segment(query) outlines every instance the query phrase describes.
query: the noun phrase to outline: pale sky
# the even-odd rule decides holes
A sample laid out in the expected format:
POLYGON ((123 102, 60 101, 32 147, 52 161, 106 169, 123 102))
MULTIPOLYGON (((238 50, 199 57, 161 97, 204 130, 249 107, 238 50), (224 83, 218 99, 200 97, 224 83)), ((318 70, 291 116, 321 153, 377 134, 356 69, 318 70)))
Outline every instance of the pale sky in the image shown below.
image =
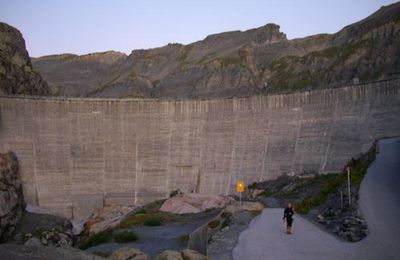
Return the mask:
POLYGON ((186 0, 144 0, 140 1, 132 0, 0 0, 0 21, 8 23, 21 31, 25 39, 30 56, 36 57, 45 55, 67 53, 82 54, 112 50, 124 52, 128 54, 134 49, 145 49, 163 46, 169 43, 176 42, 185 44, 204 39, 207 35, 226 31, 239 30, 245 30, 262 26, 268 23, 275 23, 281 25, 281 31, 287 34, 288 39, 298 38, 319 33, 334 33, 347 25, 360 20, 373 13, 383 5, 397 2, 388 0, 241 0, 200 0, 196 1, 186 0))

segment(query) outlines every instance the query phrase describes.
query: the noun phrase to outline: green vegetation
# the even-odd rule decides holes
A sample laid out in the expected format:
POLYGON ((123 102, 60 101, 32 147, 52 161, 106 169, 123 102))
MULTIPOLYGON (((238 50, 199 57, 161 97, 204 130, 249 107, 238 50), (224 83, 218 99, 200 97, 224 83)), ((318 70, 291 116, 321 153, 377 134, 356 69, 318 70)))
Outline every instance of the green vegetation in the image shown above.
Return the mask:
POLYGON ((376 41, 372 39, 367 39, 355 43, 347 44, 341 46, 329 48, 325 49, 321 51, 315 51, 306 56, 308 56, 312 58, 318 57, 323 58, 327 58, 332 59, 336 62, 334 63, 339 63, 343 62, 347 59, 353 54, 357 51, 364 48, 367 50, 369 50, 373 49, 376 45, 376 41))
POLYGON ((239 57, 235 57, 230 56, 226 57, 223 57, 215 59, 219 62, 221 67, 227 67, 231 65, 237 65, 241 64, 241 59, 239 57))
POLYGON ((221 215, 222 218, 230 218, 232 215, 232 213, 228 212, 223 212, 221 215))
MULTIPOLYGON (((312 52, 304 56, 287 56, 279 58, 269 64, 268 69, 272 72, 272 76, 269 82, 272 87, 272 91, 276 93, 282 93, 310 89, 315 89, 329 82, 329 78, 347 62, 352 59, 352 55, 361 55, 359 59, 368 61, 377 45, 376 39, 367 39, 358 42, 345 44, 343 45, 312 52)), ((379 78, 382 74, 382 70, 378 69, 375 73, 364 75, 359 75, 362 81, 374 80, 379 78)))
POLYGON ((137 214, 146 214, 147 212, 145 208, 142 208, 135 213, 137 214))
POLYGON ((124 243, 136 241, 139 237, 133 232, 129 231, 125 231, 114 234, 112 230, 108 230, 94 234, 90 237, 82 244, 78 247, 82 250, 88 249, 89 248, 100 244, 109 242, 114 241, 118 243, 124 243))
POLYGON ((201 64, 205 64, 209 62, 214 59, 217 54, 216 52, 212 52, 208 54, 203 57, 198 63, 201 64))
POLYGON ((100 86, 94 90, 88 93, 87 96, 93 95, 99 93, 109 87, 116 82, 119 78, 119 76, 114 77, 113 79, 106 83, 100 86))
MULTIPOLYGON (((339 189, 344 189, 347 184, 347 173, 332 173, 328 174, 319 175, 309 178, 304 178, 283 176, 279 179, 272 181, 271 186, 258 196, 265 196, 272 197, 283 200, 290 200, 295 204, 296 211, 300 213, 306 214, 313 208, 325 203, 329 195, 333 193, 337 193, 339 189)), ((375 160, 376 149, 374 145, 367 153, 358 159, 352 159, 347 163, 351 168, 350 178, 352 187, 358 188, 367 172, 369 165, 375 160)), ((252 189, 257 189, 257 184, 254 184, 247 186, 252 189)))
POLYGON ((40 238, 42 234, 45 230, 41 229, 36 229, 36 230, 32 232, 32 234, 35 238, 36 237, 40 238))
POLYGON ((54 86, 52 90, 52 95, 56 97, 59 96, 60 96, 61 92, 59 87, 58 86, 54 86))
POLYGON ((192 43, 191 45, 183 46, 183 49, 179 58, 181 65, 183 65, 188 63, 187 59, 190 51, 193 49, 194 45, 192 43))
POLYGON ((376 154, 376 146, 375 144, 361 160, 354 160, 353 162, 351 174, 351 183, 354 185, 360 185, 364 177, 367 172, 367 170, 371 163, 375 160, 376 154))
POLYGON ((257 216, 261 214, 262 212, 262 210, 254 210, 250 211, 250 214, 253 216, 257 216))
POLYGON ((145 220, 144 219, 143 225, 148 226, 158 226, 162 225, 163 219, 161 216, 150 216, 150 217, 145 220))
POLYGON ((133 225, 137 225, 154 226, 162 225, 163 222, 180 221, 184 221, 185 217, 178 215, 164 212, 160 212, 159 209, 164 201, 165 200, 159 200, 146 205, 133 215, 126 218, 119 224, 118 228, 127 228, 133 225))
POLYGON ((124 228, 129 227, 133 225, 139 225, 154 226, 161 225, 161 224, 163 220, 161 216, 163 214, 159 213, 138 213, 124 220, 120 223, 119 227, 124 228))
POLYGON ((184 234, 186 235, 182 235, 177 238, 183 242, 186 242, 186 244, 189 240, 189 234, 184 234))
POLYGON ((362 82, 373 81, 379 79, 383 74, 383 68, 379 68, 374 71, 375 72, 363 74, 360 78, 360 79, 362 82))
POLYGON ((118 243, 126 243, 135 241, 139 238, 138 237, 134 232, 128 231, 123 231, 125 232, 121 232, 114 235, 114 240, 118 243))
MULTIPOLYGON (((322 204, 325 202, 329 194, 337 191, 341 186, 346 185, 347 178, 347 174, 329 174, 327 175, 323 175, 317 176, 311 179, 309 184, 306 185, 311 185, 316 182, 323 183, 323 185, 319 193, 308 197, 299 204, 295 209, 300 213, 308 213, 310 209, 322 204)), ((366 173, 368 168, 375 158, 376 151, 375 144, 368 152, 365 156, 358 160, 353 159, 349 164, 351 168, 350 178, 352 186, 359 186, 361 183, 366 173)))
POLYGON ((107 253, 109 252, 105 253, 107 252, 92 252, 93 255, 95 255, 106 258, 108 257, 113 253, 107 253))
POLYGON ((136 72, 132 71, 128 76, 130 79, 135 80, 139 78, 138 74, 136 72))
POLYGON ((220 220, 216 219, 211 221, 206 225, 210 228, 213 229, 214 229, 218 227, 221 223, 220 220))
POLYGON ((310 185, 314 182, 323 183, 322 189, 317 194, 310 196, 304 200, 298 205, 296 207, 296 211, 300 213, 304 213, 305 214, 309 212, 309 210, 325 202, 329 194, 337 191, 339 187, 345 183, 346 179, 346 174, 328 174, 326 175, 321 175, 317 176, 310 180, 310 185))
POLYGON ((281 199, 285 199, 289 200, 298 199, 299 197, 299 196, 298 192, 294 191, 290 191, 292 192, 283 193, 278 196, 281 199))
POLYGON ((272 195, 272 193, 268 191, 264 191, 262 192, 259 194, 258 195, 259 198, 261 196, 268 197, 272 195))
POLYGON ((98 245, 102 243, 110 242, 112 239, 112 231, 110 230, 105 230, 107 231, 100 232, 95 234, 90 237, 82 244, 81 244, 79 248, 82 250, 84 250, 94 246, 98 245))

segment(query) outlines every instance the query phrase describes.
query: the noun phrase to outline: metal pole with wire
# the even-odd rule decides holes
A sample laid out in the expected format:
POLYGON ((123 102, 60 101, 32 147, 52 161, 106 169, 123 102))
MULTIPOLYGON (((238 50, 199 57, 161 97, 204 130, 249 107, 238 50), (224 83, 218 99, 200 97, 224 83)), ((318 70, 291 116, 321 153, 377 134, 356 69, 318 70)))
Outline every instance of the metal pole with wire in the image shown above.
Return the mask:
POLYGON ((351 196, 350 181, 350 168, 351 167, 347 166, 346 171, 347 171, 347 175, 348 189, 348 194, 349 208, 351 205, 351 196))

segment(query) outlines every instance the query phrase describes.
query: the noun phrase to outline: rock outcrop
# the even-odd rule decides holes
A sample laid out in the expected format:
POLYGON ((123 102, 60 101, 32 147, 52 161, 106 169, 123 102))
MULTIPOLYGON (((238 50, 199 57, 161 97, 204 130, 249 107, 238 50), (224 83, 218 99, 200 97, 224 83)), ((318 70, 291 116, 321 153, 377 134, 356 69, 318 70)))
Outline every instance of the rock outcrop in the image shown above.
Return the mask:
POLYGON ((78 249, 70 247, 69 246, 56 248, 54 247, 46 247, 38 245, 28 245, 6 244, 0 244, 0 255, 2 259, 7 259, 24 260, 22 259, 37 260, 49 259, 56 260, 100 260, 105 258, 90 254, 78 249))
POLYGON ((264 208, 264 206, 259 202, 244 201, 240 203, 240 202, 235 201, 231 203, 224 209, 224 212, 231 214, 237 213, 242 211, 246 211, 255 212, 262 211, 264 208))
POLYGON ((156 260, 211 260, 210 258, 199 253, 193 250, 187 249, 180 251, 167 250, 158 255, 155 259, 156 260))
POLYGON ((161 205, 160 211, 178 214, 200 213, 209 209, 218 208, 222 208, 226 206, 231 200, 229 197, 216 195, 196 194, 184 194, 182 195, 178 195, 174 197, 168 199, 161 205))
POLYGON ((151 260, 147 255, 140 250, 135 248, 123 247, 113 252, 113 254, 107 259, 114 260, 124 260, 128 259, 135 260, 151 260))
POLYGON ((292 92, 340 86, 400 77, 400 47, 400 21, 397 16, 400 11, 400 2, 382 8, 362 21, 348 26, 334 34, 321 34, 298 39, 288 40, 277 24, 268 24, 258 28, 245 31, 234 31, 211 35, 200 41, 188 45, 172 44, 158 48, 146 50, 134 50, 129 56, 114 52, 97 53, 79 56, 67 54, 50 56, 33 59, 33 65, 59 94, 65 96, 160 98, 182 99, 187 98, 216 98, 292 92))
POLYGON ((0 154, 0 242, 8 240, 12 236, 16 229, 20 221, 25 205, 23 197, 22 188, 20 177, 18 171, 18 162, 16 157, 14 153, 10 152, 4 154, 0 154))
POLYGON ((29 56, 25 46, 25 42, 20 32, 16 29, 4 23, 0 23, 0 94, 13 95, 21 94, 28 95, 50 95, 50 89, 47 84, 38 73, 33 70, 29 56))
POLYGON ((136 208, 133 206, 108 206, 98 210, 97 212, 92 215, 86 223, 86 232, 90 235, 114 228, 116 226, 122 221, 124 217, 136 208))

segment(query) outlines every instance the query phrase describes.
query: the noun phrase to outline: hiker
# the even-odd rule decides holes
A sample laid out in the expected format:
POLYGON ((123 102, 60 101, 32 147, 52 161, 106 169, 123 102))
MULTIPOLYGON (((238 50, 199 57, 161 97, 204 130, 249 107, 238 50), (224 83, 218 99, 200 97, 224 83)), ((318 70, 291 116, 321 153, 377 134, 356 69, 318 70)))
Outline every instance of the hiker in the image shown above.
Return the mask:
POLYGON ((285 208, 284 213, 283 220, 287 219, 286 220, 287 226, 287 234, 292 234, 292 225, 294 212, 294 208, 293 208, 291 203, 289 202, 287 206, 287 208, 285 208))

